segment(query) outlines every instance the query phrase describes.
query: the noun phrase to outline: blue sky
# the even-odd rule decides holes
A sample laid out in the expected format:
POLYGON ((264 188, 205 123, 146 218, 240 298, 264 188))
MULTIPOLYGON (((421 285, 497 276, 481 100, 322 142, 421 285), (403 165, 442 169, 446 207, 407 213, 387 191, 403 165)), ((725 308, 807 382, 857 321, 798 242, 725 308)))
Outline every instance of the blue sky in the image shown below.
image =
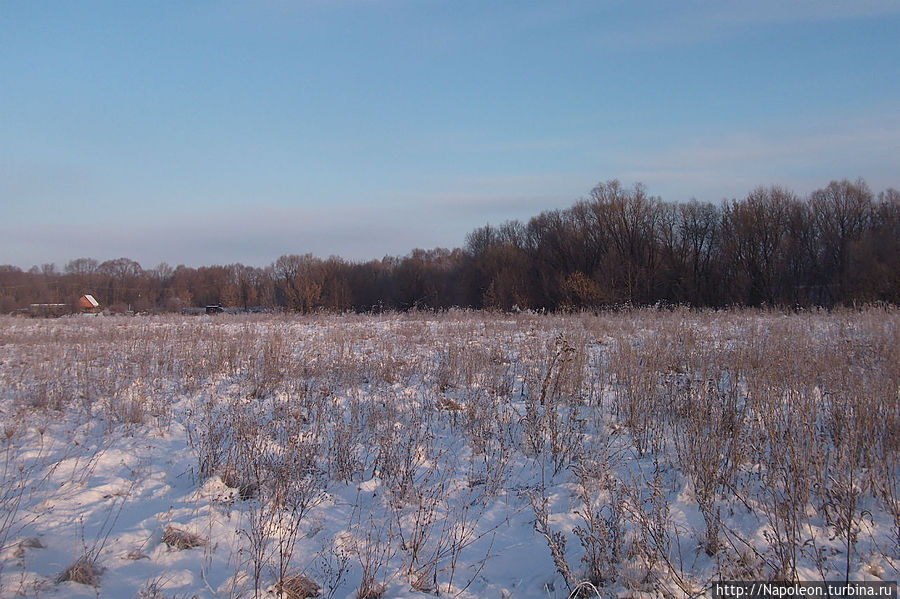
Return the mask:
POLYGON ((405 253, 415 247, 460 246, 472 228, 567 206, 604 180, 640 181, 666 200, 741 198, 757 184, 784 184, 802 195, 837 178, 864 177, 875 191, 900 185, 900 2, 759 1, 755 2, 407 1, 39 2, 0 1, 0 262, 24 267, 88 256, 103 260, 127 255, 145 265, 267 264, 286 252, 365 259, 405 253))

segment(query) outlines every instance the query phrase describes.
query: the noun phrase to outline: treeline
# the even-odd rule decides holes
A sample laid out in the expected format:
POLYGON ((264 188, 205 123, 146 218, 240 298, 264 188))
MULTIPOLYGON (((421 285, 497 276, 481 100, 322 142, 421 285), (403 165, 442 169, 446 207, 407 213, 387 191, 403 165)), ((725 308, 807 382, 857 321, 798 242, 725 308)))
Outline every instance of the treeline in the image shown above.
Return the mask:
POLYGON ((162 264, 150 270, 127 258, 99 262, 88 257, 71 260, 60 273, 52 263, 26 271, 12 266, 0 266, 0 312, 11 312, 34 303, 75 303, 83 293, 91 293, 107 308, 140 311, 176 311, 186 307, 213 304, 240 308, 267 307, 299 312, 464 307, 510 309, 573 309, 666 303, 716 307, 730 305, 828 306, 858 302, 900 302, 900 192, 892 188, 875 196, 864 181, 841 180, 802 198, 782 187, 759 187, 742 199, 717 204, 700 202, 673 203, 648 195, 643 184, 625 187, 615 180, 601 184, 568 209, 543 212, 526 223, 510 221, 498 226, 487 225, 470 233, 463 249, 414 250, 406 256, 352 263, 337 257, 322 259, 309 255, 283 255, 265 269, 238 264, 194 268, 162 264))

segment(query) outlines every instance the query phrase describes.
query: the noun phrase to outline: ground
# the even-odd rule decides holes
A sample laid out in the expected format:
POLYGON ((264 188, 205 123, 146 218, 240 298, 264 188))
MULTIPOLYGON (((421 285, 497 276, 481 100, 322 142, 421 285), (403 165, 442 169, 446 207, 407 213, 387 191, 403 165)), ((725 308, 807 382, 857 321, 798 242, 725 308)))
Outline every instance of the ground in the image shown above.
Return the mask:
POLYGON ((0 479, 0 597, 240 597, 319 594, 325 597, 453 597, 685 596, 705 593, 717 579, 897 580, 900 563, 900 312, 891 307, 823 312, 645 310, 571 315, 509 314, 459 311, 376 315, 236 315, 31 319, 0 317, 0 409, 3 475, 0 479))

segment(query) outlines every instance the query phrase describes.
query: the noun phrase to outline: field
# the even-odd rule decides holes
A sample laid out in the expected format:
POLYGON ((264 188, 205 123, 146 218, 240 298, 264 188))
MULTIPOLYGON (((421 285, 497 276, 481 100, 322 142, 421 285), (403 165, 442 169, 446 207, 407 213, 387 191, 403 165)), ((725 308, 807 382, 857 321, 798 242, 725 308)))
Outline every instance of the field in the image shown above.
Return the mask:
POLYGON ((875 307, 824 312, 640 310, 594 314, 550 315, 450 311, 375 315, 98 317, 43 320, 0 317, 0 597, 305 597, 352 598, 449 596, 466 598, 675 597, 705 594, 713 580, 898 580, 900 568, 900 310, 875 307))

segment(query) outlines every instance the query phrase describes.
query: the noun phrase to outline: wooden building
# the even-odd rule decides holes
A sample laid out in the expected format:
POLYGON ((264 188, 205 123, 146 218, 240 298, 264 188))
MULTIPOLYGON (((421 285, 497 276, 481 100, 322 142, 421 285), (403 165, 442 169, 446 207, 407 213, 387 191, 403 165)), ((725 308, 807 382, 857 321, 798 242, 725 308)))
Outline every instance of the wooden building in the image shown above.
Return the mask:
POLYGON ((101 310, 99 302, 90 294, 85 294, 78 299, 78 307, 81 312, 90 313, 97 313, 101 310))

